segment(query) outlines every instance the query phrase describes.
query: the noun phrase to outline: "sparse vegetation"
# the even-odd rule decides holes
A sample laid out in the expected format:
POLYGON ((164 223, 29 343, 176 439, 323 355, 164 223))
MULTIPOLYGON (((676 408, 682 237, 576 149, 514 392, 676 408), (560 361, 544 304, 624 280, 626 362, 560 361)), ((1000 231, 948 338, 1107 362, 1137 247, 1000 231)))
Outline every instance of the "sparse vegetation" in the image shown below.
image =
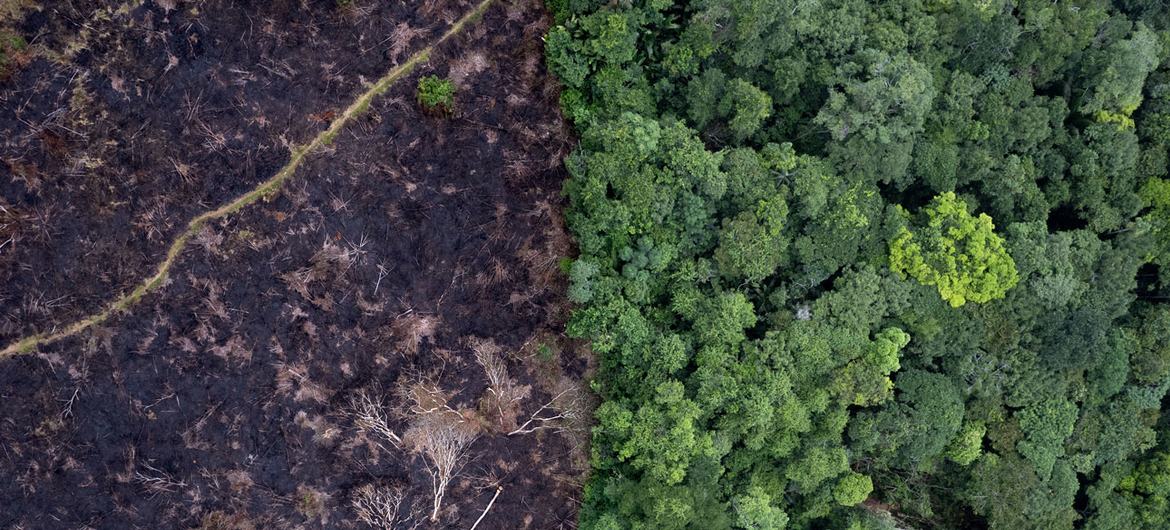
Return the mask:
POLYGON ((318 490, 302 485, 297 488, 296 494, 296 511, 309 520, 321 517, 324 513, 325 507, 325 496, 318 490))
POLYGON ((230 514, 220 511, 215 511, 204 516, 198 528, 200 530, 256 530, 256 526, 250 519, 243 515, 239 514, 230 514))
POLYGON ((0 521, 14 528, 271 528, 685 530, 1166 530, 1170 514, 1170 147, 1170 4, 1145 0, 816 0, 568 0, 493 2, 275 2, 0 2, 0 364, 0 521))
POLYGON ((537 353, 542 361, 549 362, 554 361, 556 357, 556 353, 550 345, 541 342, 537 349, 537 353))

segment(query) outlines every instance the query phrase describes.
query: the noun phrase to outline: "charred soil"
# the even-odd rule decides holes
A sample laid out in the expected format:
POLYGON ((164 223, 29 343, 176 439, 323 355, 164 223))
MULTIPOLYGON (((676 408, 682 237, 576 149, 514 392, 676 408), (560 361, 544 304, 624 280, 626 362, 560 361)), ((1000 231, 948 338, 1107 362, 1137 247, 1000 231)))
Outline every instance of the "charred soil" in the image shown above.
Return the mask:
MULTIPOLYGON (((557 109, 557 88, 544 71, 540 38, 549 22, 538 2, 500 0, 479 20, 445 43, 341 132, 327 149, 311 155, 278 194, 201 228, 160 287, 100 325, 27 354, 0 360, 0 477, 0 528, 366 528, 372 501, 396 501, 401 528, 468 528, 503 488, 478 528, 572 528, 586 456, 588 353, 560 335, 567 312, 560 261, 572 251, 560 217, 561 160, 571 141, 557 109), (471 439, 456 460, 444 501, 432 523, 437 425, 471 439), (450 116, 422 113, 414 99, 418 77, 432 74, 451 79, 458 89, 450 116)), ((0 343, 60 327, 92 313, 147 278, 189 219, 257 186, 288 162, 291 148, 314 137, 371 82, 433 41, 473 6, 471 2, 160 3, 79 7, 64 3, 28 10, 14 26, 30 44, 23 62, 0 87, 0 244, 0 343)))

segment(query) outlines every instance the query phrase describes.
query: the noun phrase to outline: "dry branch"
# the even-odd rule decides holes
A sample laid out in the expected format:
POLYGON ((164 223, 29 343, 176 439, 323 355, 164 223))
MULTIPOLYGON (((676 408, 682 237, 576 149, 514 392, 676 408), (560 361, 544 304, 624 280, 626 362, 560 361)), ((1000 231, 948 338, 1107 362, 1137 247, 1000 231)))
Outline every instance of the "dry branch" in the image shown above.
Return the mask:
POLYGON ((533 413, 527 421, 516 429, 508 433, 508 436, 531 433, 536 431, 550 428, 561 431, 574 421, 580 419, 585 407, 576 388, 569 387, 557 394, 533 413))
POLYGON ((134 473, 134 480, 152 492, 152 496, 162 493, 172 493, 188 486, 184 481, 178 480, 168 473, 158 469, 144 462, 139 464, 152 474, 142 473, 144 472, 136 470, 134 473))
POLYGON ((380 399, 376 399, 364 390, 360 390, 351 399, 351 413, 358 428, 365 432, 374 434, 390 443, 396 448, 402 448, 402 440, 391 428, 380 399))
POLYGON ((461 418, 462 414, 448 404, 449 395, 434 383, 420 378, 402 385, 399 389, 399 393, 410 405, 409 412, 415 416, 449 413, 461 418))
POLYGON ((481 407, 494 411, 501 424, 510 426, 515 424, 516 409, 519 404, 528 394, 529 388, 525 386, 519 386, 515 384, 508 371, 506 362, 499 353, 499 347, 490 341, 477 340, 472 342, 472 347, 477 363, 482 367, 489 382, 487 393, 481 398, 481 407))
POLYGON ((359 520, 374 528, 385 530, 393 530, 394 526, 400 521, 400 513, 405 495, 401 490, 374 486, 368 484, 357 489, 354 493, 352 501, 352 506, 359 520))

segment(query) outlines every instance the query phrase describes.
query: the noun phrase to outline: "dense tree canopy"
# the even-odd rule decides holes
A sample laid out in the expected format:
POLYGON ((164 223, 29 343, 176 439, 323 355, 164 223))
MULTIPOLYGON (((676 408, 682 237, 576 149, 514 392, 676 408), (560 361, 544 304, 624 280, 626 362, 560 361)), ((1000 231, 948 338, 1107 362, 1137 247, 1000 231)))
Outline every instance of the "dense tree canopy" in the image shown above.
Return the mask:
POLYGON ((1170 11, 1164 3, 1127 0, 862 1, 858 0, 552 0, 556 24, 546 39, 548 68, 563 82, 562 107, 580 134, 580 146, 567 160, 567 220, 581 252, 567 267, 575 309, 567 331, 590 341, 599 363, 593 386, 602 399, 593 436, 593 474, 586 491, 580 526, 589 530, 886 528, 1099 529, 1165 528, 1170 514, 1170 420, 1162 414, 1170 379, 1170 313, 1166 271, 1170 264, 1170 11))

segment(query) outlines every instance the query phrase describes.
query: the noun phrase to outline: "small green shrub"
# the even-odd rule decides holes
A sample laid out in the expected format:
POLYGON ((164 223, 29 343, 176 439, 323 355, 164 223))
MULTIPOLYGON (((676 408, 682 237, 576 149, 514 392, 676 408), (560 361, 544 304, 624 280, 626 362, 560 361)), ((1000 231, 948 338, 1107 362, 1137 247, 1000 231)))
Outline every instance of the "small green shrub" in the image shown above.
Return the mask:
POLYGON ((555 359, 555 351, 547 344, 542 343, 538 347, 537 352, 541 360, 546 361, 551 361, 555 359))
POLYGON ((425 111, 444 114, 450 114, 454 108, 454 97, 455 87, 451 81, 434 75, 421 77, 418 84, 417 100, 425 111))
POLYGON ((13 55, 24 50, 27 46, 26 41, 21 36, 6 30, 0 29, 0 78, 4 78, 11 73, 14 66, 14 59, 13 55))

